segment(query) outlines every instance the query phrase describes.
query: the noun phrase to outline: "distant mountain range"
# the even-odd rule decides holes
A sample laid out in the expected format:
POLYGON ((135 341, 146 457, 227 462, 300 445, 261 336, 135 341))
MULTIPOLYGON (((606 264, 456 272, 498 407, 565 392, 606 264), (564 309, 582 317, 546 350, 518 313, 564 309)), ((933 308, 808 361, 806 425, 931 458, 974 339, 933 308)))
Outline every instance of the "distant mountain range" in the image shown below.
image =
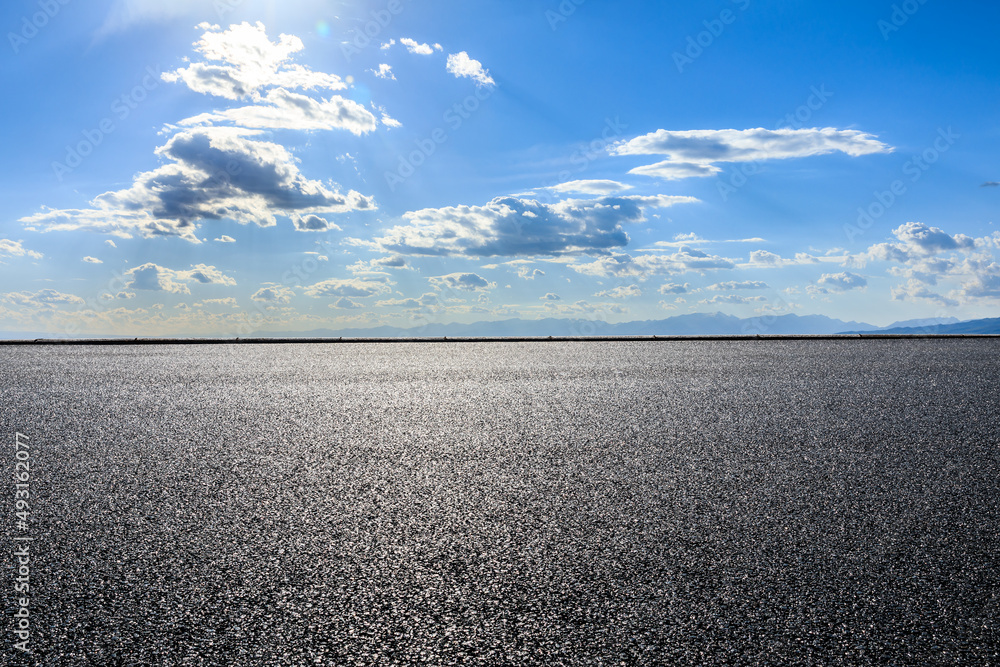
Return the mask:
MULTIPOLYGON (((892 326, 878 330, 878 333, 893 334, 934 334, 938 335, 951 334, 991 334, 995 335, 1000 334, 1000 318, 989 318, 962 322, 958 321, 939 324, 927 324, 915 326, 892 326)), ((865 330, 857 330, 846 333, 865 333, 865 330)))
POLYGON ((374 338, 503 337, 673 335, 828 335, 842 333, 1000 333, 1000 319, 961 322, 954 318, 936 318, 896 322, 888 327, 879 327, 862 322, 844 321, 819 315, 798 316, 793 314, 750 318, 741 318, 716 312, 712 314, 688 314, 657 320, 610 323, 595 320, 546 318, 537 320, 512 319, 467 324, 453 323, 433 323, 411 329, 387 326, 338 330, 320 329, 303 332, 256 331, 252 337, 374 338))
MULTIPOLYGON (((538 320, 510 319, 492 322, 458 323, 433 323, 418 327, 407 328, 386 326, 337 330, 323 329, 297 332, 275 331, 256 331, 245 337, 260 338, 421 338, 539 337, 614 336, 785 335, 882 334, 1000 334, 1000 318, 960 321, 955 318, 928 318, 895 322, 884 328, 861 322, 844 321, 819 315, 800 316, 792 314, 751 318, 741 318, 716 312, 674 316, 667 319, 611 323, 596 320, 547 318, 538 320)), ((40 332, 20 332, 0 331, 0 339, 22 340, 29 339, 66 338, 40 332)), ((129 336, 88 334, 73 338, 133 338, 129 336)), ((224 335, 210 338, 231 338, 224 335)))

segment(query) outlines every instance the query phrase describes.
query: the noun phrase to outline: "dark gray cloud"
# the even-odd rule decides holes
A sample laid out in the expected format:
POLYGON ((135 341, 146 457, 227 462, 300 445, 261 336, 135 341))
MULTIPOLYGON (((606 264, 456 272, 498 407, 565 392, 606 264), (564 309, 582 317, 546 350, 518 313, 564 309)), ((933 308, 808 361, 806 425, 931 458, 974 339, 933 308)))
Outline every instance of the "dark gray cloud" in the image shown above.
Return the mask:
POLYGON ((412 255, 465 256, 474 257, 560 255, 604 251, 625 246, 629 238, 622 225, 644 221, 643 209, 698 201, 690 197, 607 197, 595 200, 566 200, 550 205, 533 200, 499 196, 484 206, 465 206, 425 209, 404 214, 408 224, 392 228, 376 241, 384 251, 412 255))

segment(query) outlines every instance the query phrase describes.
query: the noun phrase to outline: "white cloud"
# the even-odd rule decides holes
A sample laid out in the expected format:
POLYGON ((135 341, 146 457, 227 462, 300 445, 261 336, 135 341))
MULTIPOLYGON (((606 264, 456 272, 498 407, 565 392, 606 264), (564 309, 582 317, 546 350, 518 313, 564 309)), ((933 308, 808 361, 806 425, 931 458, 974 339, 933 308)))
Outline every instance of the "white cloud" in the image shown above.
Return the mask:
POLYGON ((843 272, 835 274, 823 274, 817 281, 817 286, 807 286, 807 292, 811 294, 826 294, 843 292, 858 289, 863 289, 867 287, 868 283, 864 277, 850 272, 843 272))
POLYGON ((433 293, 424 293, 421 297, 417 298, 391 299, 378 301, 375 305, 381 307, 388 307, 420 310, 440 306, 440 301, 437 295, 433 293))
POLYGON ((82 260, 83 262, 88 263, 96 264, 100 264, 104 263, 100 259, 90 256, 85 256, 82 260))
POLYGON ((475 273, 454 273, 451 274, 429 278, 430 284, 437 288, 455 289, 469 291, 489 290, 496 288, 496 283, 489 281, 475 273))
MULTIPOLYGON (((751 251, 749 258, 749 262, 741 266, 748 268, 778 268, 790 266, 814 264, 819 263, 820 259, 806 253, 796 253, 795 258, 785 258, 775 253, 764 250, 751 251)), ((822 259, 822 261, 838 261, 842 258, 831 257, 822 259)))
POLYGON ((332 308, 353 310, 356 309, 360 309, 364 308, 363 304, 357 302, 345 296, 338 299, 333 304, 329 304, 332 308))
POLYGON ((161 236, 177 236, 195 243, 201 242, 195 234, 199 221, 227 218, 242 224, 253 223, 263 227, 276 225, 276 217, 374 209, 373 200, 352 190, 345 195, 318 181, 306 179, 297 168, 294 157, 284 147, 273 143, 248 139, 232 128, 190 128, 178 133, 155 152, 171 162, 152 171, 137 174, 131 188, 102 194, 90 202, 91 209, 44 210, 20 221, 41 226, 47 231, 84 229, 127 237, 137 234, 150 238, 161 236))
POLYGON ((594 195, 609 195, 633 188, 632 186, 612 180, 576 180, 552 186, 550 189, 557 192, 564 193, 574 193, 594 195))
POLYGON ((394 118, 383 112, 381 115, 381 120, 382 124, 389 128, 394 129, 402 127, 402 123, 394 118))
POLYGON ((210 284, 233 286, 237 284, 235 279, 225 275, 215 267, 202 264, 194 265, 188 270, 174 270, 159 266, 153 263, 147 263, 140 266, 132 268, 124 272, 125 281, 125 287, 138 290, 159 291, 181 294, 190 294, 189 283, 210 284))
POLYGON ((767 301, 766 297, 758 296, 754 296, 750 297, 738 295, 715 295, 708 299, 701 300, 697 303, 704 305, 716 305, 720 304, 739 305, 745 305, 767 301))
POLYGON ((725 291, 750 290, 769 289, 769 285, 761 281, 729 281, 711 285, 706 289, 713 291, 725 291))
POLYGON ((922 300, 942 306, 947 307, 959 305, 959 302, 932 291, 923 283, 916 279, 910 279, 907 283, 891 288, 891 295, 894 300, 922 300))
POLYGON ((275 304, 288 304, 295 295, 294 290, 276 283, 264 283, 259 290, 252 295, 252 301, 275 304))
POLYGON ((621 299, 637 297, 641 296, 642 293, 640 288, 636 285, 631 285, 627 286, 618 286, 609 290, 601 291, 593 295, 596 297, 601 298, 608 298, 621 299))
POLYGON ((761 128, 745 129, 669 131, 663 129, 616 144, 611 149, 612 154, 621 156, 636 155, 668 155, 668 159, 658 163, 634 168, 630 173, 652 176, 666 180, 710 176, 720 171, 717 163, 757 161, 798 158, 841 152, 854 157, 876 153, 887 153, 894 149, 880 141, 873 135, 854 130, 838 130, 834 128, 814 128, 769 130, 761 128))
POLYGON ((383 50, 388 50, 392 46, 396 44, 396 43, 395 39, 390 39, 389 41, 381 44, 380 49, 383 50))
POLYGON ((950 235, 939 228, 916 222, 907 222, 892 231, 898 242, 881 243, 872 246, 860 256, 853 256, 851 260, 862 267, 867 260, 913 263, 942 253, 954 251, 973 251, 976 247, 976 240, 964 234, 950 235))
POLYGON ((661 294, 667 295, 672 294, 683 294, 688 293, 691 289, 691 285, 688 283, 681 284, 673 283, 665 283, 657 290, 661 294))
POLYGON ((216 242, 225 243, 235 243, 235 239, 227 235, 223 235, 213 240, 216 242))
POLYGON ((304 48, 302 41, 294 35, 281 34, 277 42, 271 42, 262 23, 258 22, 254 25, 245 22, 223 31, 217 26, 198 26, 207 29, 200 40, 194 44, 196 50, 202 54, 207 62, 198 62, 162 75, 163 81, 184 83, 193 91, 233 100, 244 98, 261 100, 261 90, 265 88, 342 90, 348 86, 339 76, 313 71, 305 67, 291 63, 292 56, 304 48))
POLYGON ((108 239, 104 241, 105 245, 107 245, 112 248, 117 248, 117 246, 113 240, 109 239, 108 239))
POLYGON ((545 272, 539 269, 532 269, 526 266, 520 266, 517 270, 517 275, 524 280, 534 280, 545 276, 545 272))
POLYGON ((524 256, 573 254, 591 251, 601 251, 626 245, 629 239, 622 225, 644 221, 643 208, 661 207, 699 201, 690 197, 617 197, 594 200, 567 200, 550 205, 531 200, 500 196, 484 206, 466 206, 425 209, 404 214, 408 224, 391 228, 375 241, 384 251, 404 254, 450 256, 524 256))
POLYGON ((62 293, 51 289, 44 289, 34 293, 24 292, 9 293, 2 295, 1 300, 7 303, 32 309, 47 309, 75 305, 82 305, 86 303, 84 299, 74 295, 62 293))
POLYGON ((199 308, 205 308, 215 306, 230 308, 234 309, 239 307, 236 299, 232 297, 225 297, 227 298, 207 299, 194 303, 192 307, 199 308))
POLYGON ((16 241, 8 239, 0 239, 0 256, 22 257, 25 256, 35 259, 42 259, 44 254, 31 250, 25 249, 21 241, 16 241))
POLYGON ((356 279, 329 279, 313 285, 305 289, 305 294, 314 298, 329 297, 351 297, 362 298, 390 292, 389 286, 383 281, 356 279))
POLYGON ((396 78, 392 71, 391 65, 385 63, 378 65, 378 69, 367 70, 372 73, 378 78, 389 80, 396 80, 396 78))
POLYGON ((336 95, 324 100, 317 100, 305 95, 288 91, 282 88, 277 88, 268 92, 258 104, 201 114, 181 121, 181 126, 193 126, 223 124, 232 124, 239 127, 253 129, 287 129, 307 131, 344 129, 358 136, 374 131, 378 125, 374 115, 359 103, 336 95))
POLYGON ((668 160, 648 165, 637 167, 630 170, 629 174, 648 176, 665 180, 680 180, 688 178, 710 177, 722 172, 721 168, 711 164, 699 164, 683 162, 673 162, 668 160))
POLYGON ((671 255, 647 255, 633 256, 626 254, 613 254, 599 258, 589 263, 569 264, 570 268, 582 274, 598 277, 627 277, 645 280, 654 275, 674 275, 690 272, 736 268, 736 264, 730 259, 705 253, 696 249, 683 247, 671 255))
POLYGON ((420 55, 431 55, 434 51, 434 47, 425 43, 419 43, 410 38, 401 38, 399 41, 410 53, 420 55))
POLYGON ((457 78, 463 77, 472 79, 480 86, 494 86, 495 82, 489 75, 488 71, 484 69, 481 62, 470 58, 467 52, 463 51, 456 54, 449 54, 447 61, 447 71, 452 74, 457 78))
POLYGON ((341 228, 322 217, 314 215, 294 215, 290 216, 296 229, 303 232, 320 232, 334 230, 340 230, 341 228))

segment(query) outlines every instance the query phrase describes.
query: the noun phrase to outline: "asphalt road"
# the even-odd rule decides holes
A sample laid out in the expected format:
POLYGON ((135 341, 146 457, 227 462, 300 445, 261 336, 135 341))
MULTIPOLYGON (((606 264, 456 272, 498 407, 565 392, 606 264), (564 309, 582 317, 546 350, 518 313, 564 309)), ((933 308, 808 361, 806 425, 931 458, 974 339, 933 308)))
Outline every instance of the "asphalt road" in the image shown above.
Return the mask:
POLYGON ((0 460, 4 465, 1 663, 58 665, 641 664, 1000 664, 1000 340, 764 341, 34 347, 0 347, 0 460), (16 649, 16 537, 30 537, 30 657, 16 649), (30 452, 30 517, 26 530, 16 528, 14 472, 18 431, 30 452))

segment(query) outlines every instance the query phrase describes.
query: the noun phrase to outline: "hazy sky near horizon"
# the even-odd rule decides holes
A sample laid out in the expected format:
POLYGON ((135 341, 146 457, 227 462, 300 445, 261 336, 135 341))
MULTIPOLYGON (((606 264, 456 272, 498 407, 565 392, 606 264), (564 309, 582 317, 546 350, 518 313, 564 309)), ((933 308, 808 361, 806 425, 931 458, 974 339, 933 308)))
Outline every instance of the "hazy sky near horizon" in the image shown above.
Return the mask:
POLYGON ((881 2, 799 3, 758 0, 664 3, 583 0, 504 2, 193 0, 164 3, 147 0, 7 2, 0 10, 4 104, 0 257, 0 330, 66 334, 205 335, 550 317, 629 321, 716 310, 732 315, 815 314, 879 324, 916 317, 992 317, 1000 303, 1000 229, 993 222, 1000 196, 997 25, 1000 7, 981 2, 881 2))

